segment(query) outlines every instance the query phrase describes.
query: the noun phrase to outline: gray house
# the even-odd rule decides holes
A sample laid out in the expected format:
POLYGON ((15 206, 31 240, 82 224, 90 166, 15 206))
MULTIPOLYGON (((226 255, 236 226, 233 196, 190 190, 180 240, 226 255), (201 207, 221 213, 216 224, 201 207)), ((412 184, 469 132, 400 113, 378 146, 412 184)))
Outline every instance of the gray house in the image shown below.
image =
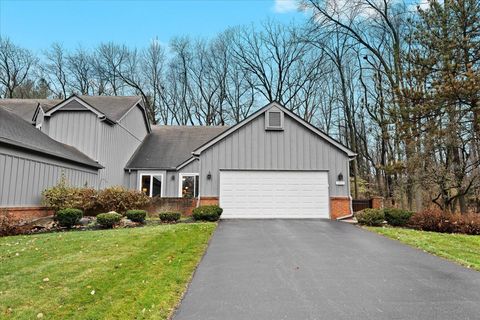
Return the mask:
POLYGON ((351 213, 351 204, 349 178, 349 161, 356 155, 344 146, 277 103, 270 103, 240 123, 232 127, 183 127, 179 126, 155 127, 125 167, 130 177, 128 187, 140 189, 151 196, 182 197, 197 197, 199 201, 218 202, 224 210, 223 218, 337 218, 351 213))
POLYGON ((73 96, 63 101, 52 103, 38 101, 30 122, 31 129, 38 130, 57 141, 74 147, 85 156, 99 165, 96 187, 101 188, 113 185, 122 185, 128 188, 140 190, 151 197, 186 198, 196 199, 196 204, 219 203, 224 209, 224 218, 336 218, 351 214, 351 204, 349 178, 349 162, 356 154, 276 102, 268 104, 237 125, 229 127, 175 126, 149 126, 141 99, 137 97, 95 97, 73 96))
POLYGON ((63 174, 70 183, 77 186, 88 185, 98 185, 98 170, 102 168, 98 163, 71 146, 63 144, 40 132, 33 126, 17 115, 0 107, 0 206, 34 206, 40 203, 41 192, 46 188, 55 185, 63 174))

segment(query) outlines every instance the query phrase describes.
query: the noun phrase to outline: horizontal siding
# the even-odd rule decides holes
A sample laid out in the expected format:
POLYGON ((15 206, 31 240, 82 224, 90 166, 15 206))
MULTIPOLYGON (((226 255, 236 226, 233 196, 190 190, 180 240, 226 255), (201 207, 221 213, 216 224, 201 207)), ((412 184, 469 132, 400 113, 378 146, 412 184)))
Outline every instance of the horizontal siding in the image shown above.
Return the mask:
POLYGON ((266 131, 263 114, 224 139, 203 152, 200 157, 201 168, 200 172, 204 175, 210 171, 213 175, 211 180, 201 179, 200 191, 202 196, 219 196, 219 170, 224 169, 302 170, 328 170, 329 179, 329 190, 330 196, 349 196, 349 185, 339 186, 335 185, 337 174, 342 173, 347 181, 349 160, 346 154, 300 124, 295 120, 285 115, 283 131, 266 131))
POLYGON ((41 204, 41 195, 42 191, 58 183, 63 173, 69 185, 81 187, 85 185, 95 187, 98 183, 98 176, 96 170, 86 168, 44 156, 34 154, 8 147, 0 146, 0 206, 4 207, 9 206, 28 206, 41 204))

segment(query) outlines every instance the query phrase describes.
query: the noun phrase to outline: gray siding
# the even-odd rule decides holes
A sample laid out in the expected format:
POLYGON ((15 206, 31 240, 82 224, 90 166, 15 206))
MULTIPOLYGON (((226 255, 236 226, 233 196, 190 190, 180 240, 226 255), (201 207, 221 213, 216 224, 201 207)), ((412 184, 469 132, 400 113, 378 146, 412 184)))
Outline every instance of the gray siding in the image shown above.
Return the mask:
POLYGON ((348 171, 349 160, 347 155, 306 128, 293 119, 286 115, 284 119, 284 131, 265 131, 265 115, 261 115, 213 146, 203 152, 200 156, 200 171, 201 175, 200 186, 201 196, 219 196, 219 169, 262 169, 269 170, 273 169, 284 170, 329 170, 329 182, 330 196, 349 196, 348 171), (337 186, 335 182, 340 171, 344 176, 347 183, 343 186, 337 186), (213 179, 209 180, 202 178, 210 171, 213 179))
POLYGON ((45 130, 41 129, 52 138, 60 142, 73 146, 91 158, 98 161, 105 166, 100 160, 98 150, 99 146, 98 143, 100 136, 100 121, 96 115, 89 111, 57 111, 44 123, 45 127, 45 130))
POLYGON ((58 183, 63 173, 69 185, 76 186, 82 186, 86 185, 94 187, 98 184, 97 170, 92 169, 53 158, 47 156, 32 154, 23 150, 3 145, 0 148, 0 206, 4 207, 13 206, 33 206, 41 204, 41 191, 58 183))
MULTIPOLYGON (((77 111, 73 110, 65 111, 60 110, 54 113, 44 124, 45 128, 42 130, 54 139, 63 143, 73 146, 101 164, 106 168, 100 170, 97 188, 103 188, 116 185, 123 185, 128 186, 127 176, 124 171, 125 165, 141 143, 148 132, 144 118, 141 109, 137 107, 129 111, 122 120, 118 124, 110 125, 102 121, 93 113, 89 111, 77 111)), ((74 109, 79 106, 75 106, 69 109, 74 109)))
POLYGON ((118 124, 127 130, 132 134, 137 137, 141 137, 143 139, 146 135, 148 133, 144 117, 143 111, 137 106, 136 106, 130 110, 118 124))

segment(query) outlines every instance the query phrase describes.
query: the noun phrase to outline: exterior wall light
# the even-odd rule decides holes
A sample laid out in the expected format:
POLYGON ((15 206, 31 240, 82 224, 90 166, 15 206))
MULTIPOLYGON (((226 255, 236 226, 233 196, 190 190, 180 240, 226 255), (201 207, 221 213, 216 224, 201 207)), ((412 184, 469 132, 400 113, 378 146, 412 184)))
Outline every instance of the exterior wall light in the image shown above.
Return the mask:
POLYGON ((206 177, 208 179, 206 180, 211 180, 212 176, 210 171, 209 171, 206 177))
POLYGON ((339 173, 337 179, 339 181, 343 181, 343 174, 341 173, 339 173))
POLYGON ((337 177, 336 185, 338 186, 342 186, 345 185, 344 177, 342 173, 339 173, 337 177))

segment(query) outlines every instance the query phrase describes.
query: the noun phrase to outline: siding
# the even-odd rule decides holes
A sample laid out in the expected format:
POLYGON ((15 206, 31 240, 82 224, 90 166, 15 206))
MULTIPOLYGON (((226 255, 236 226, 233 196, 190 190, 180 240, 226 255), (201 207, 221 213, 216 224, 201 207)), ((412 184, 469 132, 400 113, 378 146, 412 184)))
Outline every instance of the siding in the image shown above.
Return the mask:
POLYGON ((95 114, 89 111, 56 111, 46 122, 46 127, 44 132, 57 141, 73 146, 91 158, 100 162, 100 164, 105 165, 100 161, 98 151, 98 143, 100 135, 99 120, 95 114))
POLYGON ((138 106, 136 106, 130 110, 119 123, 119 124, 135 136, 143 140, 143 139, 148 133, 143 112, 138 106))
POLYGON ((41 204, 41 191, 58 183, 63 172, 70 186, 96 186, 98 182, 98 178, 96 170, 85 167, 42 155, 32 154, 17 148, 6 146, 0 146, 0 206, 4 207, 13 206, 29 206, 41 204))
POLYGON ((306 128, 293 119, 286 115, 284 119, 284 131, 265 131, 264 115, 261 115, 213 146, 203 152, 200 156, 200 170, 202 177, 210 171, 212 175, 212 180, 200 179, 200 190, 201 196, 219 196, 219 170, 223 169, 308 170, 328 170, 330 196, 350 196, 348 180, 345 186, 339 186, 335 184, 337 176, 341 171, 347 181, 349 174, 349 160, 347 155, 306 128))
MULTIPOLYGON (((130 110, 125 116, 120 123, 114 125, 110 125, 102 121, 93 113, 89 111, 78 111, 72 110, 64 111, 60 110, 56 112, 46 121, 44 132, 54 139, 63 143, 73 146, 101 164, 106 169, 100 169, 97 188, 103 188, 116 185, 122 185, 129 187, 128 175, 124 171, 125 165, 148 133, 144 118, 141 109, 137 107, 130 110)), ((75 109, 80 106, 71 106, 70 109, 75 109)))

